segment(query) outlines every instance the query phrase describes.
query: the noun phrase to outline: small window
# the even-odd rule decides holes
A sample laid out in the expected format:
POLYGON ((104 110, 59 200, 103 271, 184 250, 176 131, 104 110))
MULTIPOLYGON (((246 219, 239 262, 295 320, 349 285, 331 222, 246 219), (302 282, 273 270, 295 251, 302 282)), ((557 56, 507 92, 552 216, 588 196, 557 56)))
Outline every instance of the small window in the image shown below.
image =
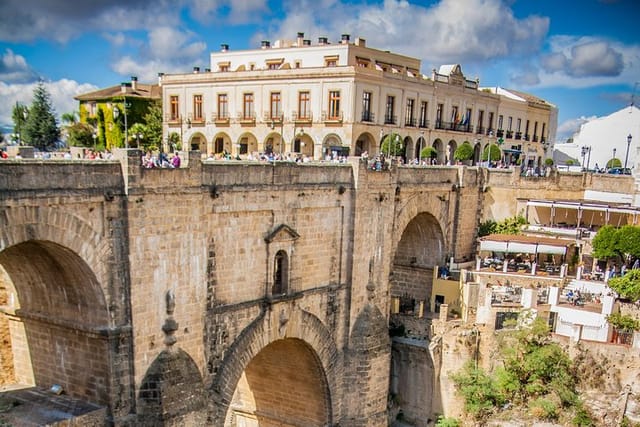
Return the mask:
POLYGON ((288 283, 288 258, 287 253, 283 250, 281 250, 276 253, 274 260, 274 269, 273 273, 274 277, 272 291, 272 296, 282 295, 287 293, 288 283))

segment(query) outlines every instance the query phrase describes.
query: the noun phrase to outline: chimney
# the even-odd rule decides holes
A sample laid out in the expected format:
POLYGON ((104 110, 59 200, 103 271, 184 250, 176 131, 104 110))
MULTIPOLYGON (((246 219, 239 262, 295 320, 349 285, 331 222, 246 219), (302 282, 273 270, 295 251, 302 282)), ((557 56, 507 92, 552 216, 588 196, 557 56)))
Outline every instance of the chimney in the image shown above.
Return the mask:
POLYGON ((328 38, 326 37, 319 37, 318 42, 319 45, 326 45, 328 41, 328 38))
POLYGON ((348 44, 350 39, 350 35, 348 34, 342 34, 341 37, 341 43, 344 44, 348 44))
POLYGON ((304 33, 302 32, 298 32, 297 35, 297 46, 302 46, 304 41, 304 33))
POLYGON ((132 90, 137 90, 137 76, 131 76, 131 82, 132 90))
POLYGON ((127 86, 130 85, 126 82, 122 82, 121 85, 121 93, 126 94, 127 92, 127 86))
POLYGON ((205 72, 211 72, 211 68, 205 68, 205 72))
POLYGON ((363 38, 358 37, 355 44, 360 47, 366 47, 366 40, 363 38))
POLYGON ((199 73, 200 69, 200 67, 194 66, 193 69, 193 73, 195 74, 199 73))
POLYGON ((229 45, 227 44, 221 44, 221 52, 227 52, 229 49, 229 45))
POLYGON ((266 40, 263 40, 261 43, 261 48, 264 49, 270 48, 270 41, 266 40))
POLYGON ((310 46, 311 44, 311 40, 307 39, 303 40, 303 45, 306 46, 310 46))
POLYGON ((162 79, 164 75, 164 73, 163 72, 159 72, 158 75, 158 85, 161 86, 162 86, 162 79))

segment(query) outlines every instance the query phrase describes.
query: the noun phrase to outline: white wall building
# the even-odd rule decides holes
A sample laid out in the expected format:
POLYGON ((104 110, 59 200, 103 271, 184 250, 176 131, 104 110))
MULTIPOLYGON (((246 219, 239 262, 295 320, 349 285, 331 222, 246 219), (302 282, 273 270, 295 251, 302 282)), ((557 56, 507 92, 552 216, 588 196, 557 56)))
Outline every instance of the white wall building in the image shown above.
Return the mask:
POLYGON ((583 124, 571 143, 556 144, 553 156, 556 163, 560 165, 565 164, 567 159, 572 159, 585 168, 591 169, 598 168, 604 168, 615 157, 623 168, 626 160, 628 168, 632 169, 632 174, 637 175, 640 158, 640 110, 636 105, 631 105, 609 115, 592 120, 583 124), (629 144, 629 134, 631 139, 629 144))
POLYGON ((235 156, 260 152, 291 153, 321 160, 331 154, 359 156, 366 151, 371 157, 380 153, 381 142, 390 134, 402 143, 401 156, 408 162, 419 158, 422 147, 431 146, 437 151, 434 161, 440 164, 452 163, 456 147, 467 141, 474 149, 473 163, 481 161, 481 153, 489 145, 503 139, 502 149, 525 151, 528 162, 537 165, 542 163, 546 142, 555 139, 557 110, 545 101, 519 93, 508 95, 479 89, 479 81, 465 78, 459 65, 447 65, 427 76, 420 73, 420 59, 367 47, 365 41, 359 38, 352 42, 346 33, 336 45, 323 36, 314 45, 299 32, 296 40, 274 42, 264 41, 259 49, 232 51, 227 44, 210 55, 210 69, 184 74, 160 74, 164 113, 163 134, 165 139, 180 140, 187 149, 197 149, 206 154, 226 152, 235 156), (511 120, 512 129, 507 129, 507 120, 511 120), (503 123, 498 123, 498 116, 503 116, 503 123), (516 130, 516 123, 520 123, 521 131, 516 130))

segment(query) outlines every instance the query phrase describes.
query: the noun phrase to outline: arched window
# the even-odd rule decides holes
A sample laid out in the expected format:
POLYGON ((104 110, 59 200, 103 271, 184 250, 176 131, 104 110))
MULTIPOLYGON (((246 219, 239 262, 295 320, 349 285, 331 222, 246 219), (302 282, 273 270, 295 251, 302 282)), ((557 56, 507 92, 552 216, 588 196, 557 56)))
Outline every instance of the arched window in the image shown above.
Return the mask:
POLYGON ((286 293, 288 289, 288 258, 287 253, 283 250, 281 250, 276 253, 274 260, 274 264, 273 275, 274 273, 272 292, 272 296, 282 295, 286 293))

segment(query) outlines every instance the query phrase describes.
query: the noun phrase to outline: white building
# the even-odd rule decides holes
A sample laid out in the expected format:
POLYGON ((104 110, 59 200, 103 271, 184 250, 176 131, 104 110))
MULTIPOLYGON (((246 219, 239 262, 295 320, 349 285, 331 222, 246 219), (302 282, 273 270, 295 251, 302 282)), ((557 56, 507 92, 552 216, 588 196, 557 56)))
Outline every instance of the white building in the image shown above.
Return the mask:
POLYGON ((637 106, 631 105, 609 115, 592 120, 583 124, 571 143, 556 144, 553 156, 555 163, 560 165, 565 164, 568 159, 572 159, 586 169, 605 168, 613 158, 618 159, 621 165, 631 169, 634 175, 639 174, 637 166, 640 159, 640 111, 637 106))
POLYGON ((160 74, 164 113, 163 134, 166 139, 181 141, 185 149, 197 149, 206 154, 226 152, 234 156, 260 152, 289 153, 320 159, 333 155, 360 155, 366 152, 371 156, 380 153, 381 142, 390 135, 402 144, 401 155, 408 162, 420 158, 423 147, 430 146, 436 150, 435 162, 442 164, 452 163, 456 148, 467 141, 474 149, 473 163, 479 162, 487 146, 502 139, 503 160, 514 160, 525 152, 528 164, 542 164, 546 142, 554 140, 557 119, 556 108, 542 100, 518 93, 508 96, 479 88, 479 81, 465 78, 459 65, 447 65, 427 76, 420 73, 420 59, 367 47, 365 41, 359 38, 352 42, 346 33, 336 45, 323 36, 314 45, 299 32, 297 39, 291 41, 263 42, 259 49, 232 51, 227 44, 210 56, 210 67, 201 72, 198 67, 188 74, 160 74))

